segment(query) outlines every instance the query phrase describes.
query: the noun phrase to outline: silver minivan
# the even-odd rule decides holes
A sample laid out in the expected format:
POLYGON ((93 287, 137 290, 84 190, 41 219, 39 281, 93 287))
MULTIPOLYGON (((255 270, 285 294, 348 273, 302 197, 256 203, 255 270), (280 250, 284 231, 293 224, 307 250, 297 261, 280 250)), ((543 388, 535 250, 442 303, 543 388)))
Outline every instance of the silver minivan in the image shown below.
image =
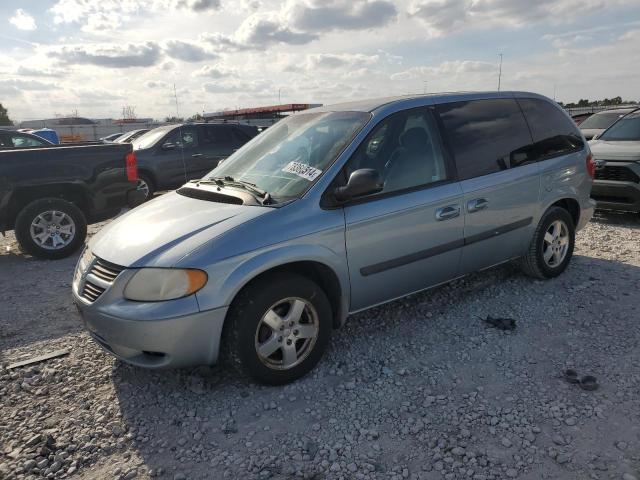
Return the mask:
POLYGON ((575 233, 591 219, 595 204, 589 197, 595 167, 587 143, 570 118, 551 100, 532 93, 500 92, 432 95, 382 99, 327 106, 292 115, 257 136, 202 179, 187 184, 116 219, 93 237, 78 262, 73 283, 73 296, 91 337, 113 355, 136 366, 156 368, 212 364, 222 357, 258 381, 273 385, 292 381, 312 369, 325 351, 334 328, 341 327, 348 315, 516 258, 526 273, 540 279, 558 276, 567 266, 573 253, 575 233))

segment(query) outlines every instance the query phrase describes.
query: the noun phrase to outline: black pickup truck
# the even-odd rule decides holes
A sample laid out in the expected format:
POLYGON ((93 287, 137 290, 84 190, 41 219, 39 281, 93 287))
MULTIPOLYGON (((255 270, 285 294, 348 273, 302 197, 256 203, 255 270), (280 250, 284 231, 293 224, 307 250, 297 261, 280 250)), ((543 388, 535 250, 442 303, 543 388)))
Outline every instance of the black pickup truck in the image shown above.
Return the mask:
POLYGON ((0 233, 13 229, 21 249, 38 257, 52 259, 62 258, 77 250, 84 243, 88 224, 104 220, 118 213, 124 207, 137 205, 145 197, 136 189, 137 175, 137 161, 130 144, 108 144, 66 145, 62 144, 35 148, 10 148, 0 147, 0 233))

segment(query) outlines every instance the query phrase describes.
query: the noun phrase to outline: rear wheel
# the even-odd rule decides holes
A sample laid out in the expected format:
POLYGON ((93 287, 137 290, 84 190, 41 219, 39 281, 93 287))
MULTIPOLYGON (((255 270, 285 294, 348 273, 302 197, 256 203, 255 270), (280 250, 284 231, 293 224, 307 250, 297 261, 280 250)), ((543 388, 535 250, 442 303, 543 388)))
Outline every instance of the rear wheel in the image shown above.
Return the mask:
POLYGON ((143 174, 139 174, 138 179, 136 185, 136 190, 144 194, 144 202, 152 198, 155 191, 155 187, 153 182, 147 175, 143 174))
POLYGON ((526 274, 539 279, 546 279, 558 276, 567 268, 573 253, 575 241, 575 228, 571 214, 561 207, 551 207, 543 216, 538 225, 531 241, 528 252, 521 260, 521 267, 526 274))
POLYGON ((73 204, 64 200, 56 198, 45 198, 29 203, 18 215, 15 225, 15 232, 17 240, 22 250, 35 256, 46 259, 57 259, 65 257, 76 251, 84 242, 86 236, 87 226, 86 220, 81 210, 73 204))
POLYGON ((282 274, 259 280, 241 292, 230 307, 222 348, 227 360, 258 382, 274 385, 289 383, 306 374, 317 364, 329 342, 332 326, 332 309, 326 294, 317 284, 302 276, 282 274))

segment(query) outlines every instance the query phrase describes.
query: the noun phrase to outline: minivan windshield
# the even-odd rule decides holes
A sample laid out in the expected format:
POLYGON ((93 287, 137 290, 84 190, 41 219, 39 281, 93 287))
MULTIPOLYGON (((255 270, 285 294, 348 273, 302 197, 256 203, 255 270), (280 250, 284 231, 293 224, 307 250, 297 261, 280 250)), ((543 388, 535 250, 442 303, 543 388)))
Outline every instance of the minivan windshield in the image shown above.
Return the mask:
POLYGON ((133 149, 136 150, 144 149, 148 148, 152 146, 169 132, 169 131, 176 126, 174 125, 164 127, 160 127, 153 129, 132 141, 133 149))
POLYGON ((295 114, 284 119, 260 134, 223 162, 203 179, 234 182, 243 182, 254 186, 270 195, 273 200, 279 202, 298 197, 304 193, 309 187, 333 162, 371 117, 369 113, 349 111, 342 112, 323 112, 295 114))
POLYGON ((621 119, 607 130, 598 138, 599 140, 618 141, 640 141, 640 113, 634 113, 628 115, 621 119))
POLYGON ((619 112, 614 112, 610 113, 600 113, 592 115, 579 125, 581 129, 605 129, 609 127, 616 121, 620 118, 625 115, 625 113, 619 112))

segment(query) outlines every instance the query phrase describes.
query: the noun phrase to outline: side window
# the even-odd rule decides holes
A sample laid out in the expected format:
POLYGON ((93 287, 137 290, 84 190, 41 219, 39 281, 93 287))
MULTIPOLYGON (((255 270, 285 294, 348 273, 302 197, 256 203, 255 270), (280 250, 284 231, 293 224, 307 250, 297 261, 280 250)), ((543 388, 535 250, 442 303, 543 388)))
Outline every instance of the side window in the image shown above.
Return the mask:
POLYGON ((233 136, 235 140, 234 144, 242 145, 250 140, 251 138, 247 133, 238 128, 232 128, 232 130, 233 136))
POLYGON ((234 143, 232 138, 230 129, 226 126, 222 125, 208 125, 203 127, 202 131, 203 133, 202 142, 203 146, 211 145, 220 146, 226 146, 234 143))
POLYGON ((518 99, 531 131, 534 143, 534 149, 537 159, 545 159, 579 150, 584 147, 581 135, 573 122, 562 113, 559 108, 544 100, 538 99, 518 99))
POLYGON ((486 100, 476 100, 438 105, 437 110, 443 122, 456 163, 459 179, 463 180, 489 174, 535 161, 533 153, 531 135, 520 108, 514 99, 490 99, 486 100))
POLYGON ((13 147, 20 147, 24 148, 33 147, 39 147, 44 145, 44 142, 40 141, 24 135, 11 135, 11 142, 13 147))
POLYGON ((179 148, 192 148, 197 147, 199 143, 197 133, 195 128, 191 127, 183 127, 181 128, 177 128, 170 133, 165 139, 162 143, 171 143, 175 144, 179 148))
POLYGON ((363 168, 372 168, 378 170, 384 182, 383 194, 412 188, 446 180, 448 177, 439 135, 434 118, 428 109, 417 109, 394 114, 380 122, 358 148, 346 166, 345 172, 348 177, 353 171, 363 168))

